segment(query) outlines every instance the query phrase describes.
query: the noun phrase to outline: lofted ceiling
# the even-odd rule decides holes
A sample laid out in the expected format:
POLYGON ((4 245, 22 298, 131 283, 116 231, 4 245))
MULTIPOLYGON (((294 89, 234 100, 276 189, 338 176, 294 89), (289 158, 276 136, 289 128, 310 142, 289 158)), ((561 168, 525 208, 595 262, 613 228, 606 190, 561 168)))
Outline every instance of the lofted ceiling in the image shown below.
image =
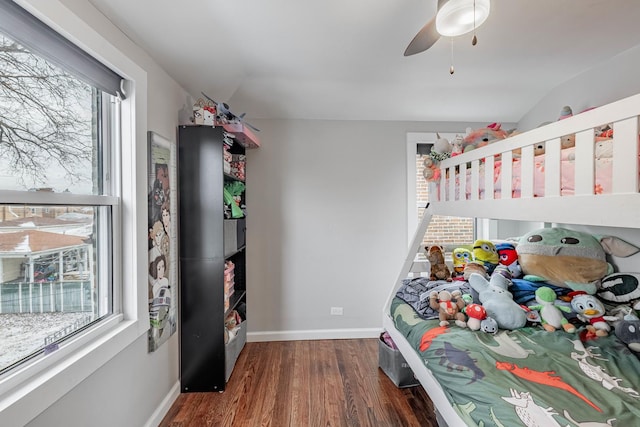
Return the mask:
POLYGON ((478 45, 472 48, 469 34, 453 41, 454 75, 449 74, 452 49, 450 39, 440 39, 430 50, 405 58, 403 52, 415 34, 435 13, 437 0, 225 0, 88 0, 143 49, 170 75, 196 98, 203 91, 218 101, 228 102, 235 113, 247 112, 247 119, 278 118, 367 120, 516 122, 550 90, 582 72, 640 44, 640 2, 636 0, 492 0, 491 14, 485 24, 477 30, 478 45))

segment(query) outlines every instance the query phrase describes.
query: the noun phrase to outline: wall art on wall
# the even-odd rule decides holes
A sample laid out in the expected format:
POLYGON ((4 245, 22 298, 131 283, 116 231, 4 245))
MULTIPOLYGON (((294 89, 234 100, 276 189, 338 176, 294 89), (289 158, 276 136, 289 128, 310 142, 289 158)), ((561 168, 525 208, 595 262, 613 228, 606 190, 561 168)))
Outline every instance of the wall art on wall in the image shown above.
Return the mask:
POLYGON ((176 211, 176 144, 154 132, 148 131, 149 154, 148 175, 148 281, 150 328, 149 335, 149 351, 154 351, 162 345, 176 330, 177 282, 177 235, 175 223, 176 211))

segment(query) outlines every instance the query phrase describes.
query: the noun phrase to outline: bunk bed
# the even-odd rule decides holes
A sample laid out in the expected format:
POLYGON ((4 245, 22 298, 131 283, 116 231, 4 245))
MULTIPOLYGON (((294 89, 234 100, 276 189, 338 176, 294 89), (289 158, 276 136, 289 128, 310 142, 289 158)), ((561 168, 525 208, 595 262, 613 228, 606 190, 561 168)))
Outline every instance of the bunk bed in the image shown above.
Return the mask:
POLYGON ((637 356, 613 334, 590 341, 581 340, 578 334, 550 333, 539 327, 531 326, 492 335, 453 326, 439 327, 438 320, 425 320, 405 301, 397 297, 398 290, 407 282, 418 252, 423 251, 422 240, 432 215, 442 215, 640 229, 639 156, 639 140, 640 94, 516 135, 441 161, 439 181, 430 185, 430 201, 409 248, 409 252, 383 310, 383 326, 433 401, 440 426, 555 426, 615 426, 638 425, 640 418, 640 363, 637 356), (608 124, 613 130, 610 181, 607 192, 595 185, 599 171, 595 154, 596 144, 595 131, 608 124), (561 139, 568 135, 575 135, 575 146, 570 155, 574 172, 571 191, 564 191, 562 167, 567 157, 561 147, 561 139), (533 151, 540 143, 545 143, 543 183, 537 171, 540 160, 533 151), (494 382, 485 382, 488 376, 496 373, 501 376, 494 382))

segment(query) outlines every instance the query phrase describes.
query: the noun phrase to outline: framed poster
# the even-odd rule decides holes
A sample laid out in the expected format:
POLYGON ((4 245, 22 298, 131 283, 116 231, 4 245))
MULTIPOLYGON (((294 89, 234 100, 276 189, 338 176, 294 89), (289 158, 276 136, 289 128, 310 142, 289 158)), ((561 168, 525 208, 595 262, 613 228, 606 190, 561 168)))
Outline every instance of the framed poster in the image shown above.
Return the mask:
POLYGON ((177 236, 175 220, 176 212, 176 144, 154 132, 148 131, 148 150, 149 156, 148 177, 148 284, 150 326, 149 335, 149 352, 156 351, 176 330, 177 282, 177 236))

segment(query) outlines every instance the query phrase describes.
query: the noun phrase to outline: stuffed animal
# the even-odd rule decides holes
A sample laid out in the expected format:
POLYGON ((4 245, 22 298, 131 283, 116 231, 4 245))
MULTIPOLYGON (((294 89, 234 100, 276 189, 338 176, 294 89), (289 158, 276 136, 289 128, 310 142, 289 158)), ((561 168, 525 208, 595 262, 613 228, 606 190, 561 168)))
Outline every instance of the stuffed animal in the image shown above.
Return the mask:
POLYGON ((499 264, 506 266, 510 273, 513 278, 519 278, 522 274, 522 270, 518 262, 518 255, 516 250, 515 245, 509 242, 502 242, 495 244, 495 246, 499 256, 499 264))
POLYGON ((431 157, 425 156, 423 163, 424 167, 423 171, 423 175, 426 181, 431 182, 436 182, 440 180, 441 173, 438 166, 431 157))
POLYGON ((451 292, 442 289, 440 292, 432 291, 430 295, 430 306, 433 310, 437 310, 439 314, 440 326, 445 326, 449 325, 449 320, 455 320, 456 325, 463 328, 466 327, 465 317, 461 310, 464 308, 464 302, 461 297, 461 293, 458 289, 451 292))
POLYGON ((613 272, 613 267, 606 261, 606 254, 625 257, 635 254, 640 249, 616 237, 607 236, 597 237, 587 233, 558 227, 535 230, 521 237, 516 247, 518 254, 518 260, 523 272, 525 280, 536 282, 544 281, 553 285, 578 290, 583 290, 590 294, 595 294, 602 278, 613 272))
POLYGON ((615 326, 615 335, 630 348, 633 352, 640 352, 640 319, 633 312, 627 316, 615 326))
POLYGON ((436 163, 448 158, 451 157, 452 150, 452 146, 450 142, 446 138, 442 138, 439 134, 436 134, 438 139, 434 143, 431 149, 430 156, 436 163))
POLYGON ((613 128, 608 124, 603 126, 599 128, 594 129, 595 131, 595 137, 596 141, 610 140, 613 136, 613 128))
POLYGON ((479 262, 483 264, 488 274, 491 275, 498 264, 500 259, 496 248, 493 242, 486 240, 476 240, 473 245, 473 253, 474 261, 479 262))
POLYGON ((457 280, 464 280, 464 268, 468 262, 472 261, 472 255, 471 251, 465 248, 455 248, 452 253, 452 260, 453 266, 452 277, 457 280))
POLYGON ((487 145, 492 142, 507 138, 507 132, 501 129, 501 125, 497 123, 492 123, 486 127, 471 131, 466 135, 462 142, 462 149, 464 153, 487 145))
POLYGON ((464 314, 466 314, 468 318, 467 323, 467 327, 471 330, 475 331, 480 330, 481 325, 481 321, 487 317, 486 309, 482 305, 473 303, 472 304, 466 305, 463 310, 464 314))
POLYGON ((453 157, 463 153, 462 142, 464 138, 462 135, 456 135, 456 136, 451 142, 451 157, 453 157))
POLYGON ((565 149, 575 147, 575 134, 571 134, 561 137, 561 149, 565 149))
POLYGON ((232 310, 225 318, 225 342, 231 341, 236 335, 239 329, 239 326, 242 320, 239 314, 236 310, 232 310))
POLYGON ((480 330, 481 330, 486 333, 495 334, 497 333, 499 329, 496 320, 490 317, 486 317, 486 318, 482 320, 480 326, 480 330))
POLYGON ((595 150, 594 155, 596 159, 610 158, 613 157, 613 140, 609 139, 607 140, 597 141, 595 145, 595 150))
POLYGON ((451 273, 448 267, 445 262, 444 254, 444 250, 441 246, 437 245, 431 245, 430 247, 426 247, 427 257, 430 264, 430 280, 444 280, 451 281, 451 273))
POLYGON ((537 156, 545 154, 545 142, 541 142, 534 144, 533 149, 534 147, 534 156, 537 156))
POLYGON ((614 273, 603 278, 599 289, 596 294, 599 298, 607 302, 614 303, 628 303, 636 310, 640 310, 640 273, 614 273))
POLYGON ((479 299, 487 312, 487 316, 495 319, 499 328, 512 330, 525 326, 527 320, 525 310, 513 301, 513 296, 507 289, 510 284, 510 280, 499 274, 493 275, 489 282, 480 274, 470 274, 469 281, 471 287, 479 293, 479 299))
POLYGON ((558 119, 558 121, 568 118, 573 116, 572 110, 570 106, 564 106, 561 110, 560 115, 558 119))
POLYGON ((575 326, 568 322, 568 321, 561 312, 562 311, 569 313, 572 311, 568 307, 556 304, 557 295, 553 289, 545 286, 540 286, 535 292, 535 296, 538 303, 537 305, 530 305, 529 309, 539 311, 541 321, 544 329, 549 332, 553 332, 561 327, 567 332, 572 333, 576 330, 575 326))
POLYGON ((597 336, 606 336, 610 330, 610 327, 606 321, 607 320, 617 320, 617 319, 609 316, 605 316, 605 307, 595 296, 587 294, 583 292, 575 292, 571 301, 571 306, 577 314, 578 319, 588 324, 587 329, 594 333, 597 336))
POLYGON ((483 263, 478 261, 470 261, 465 265, 463 273, 463 279, 467 281, 472 274, 478 274, 482 276, 488 280, 490 276, 489 275, 483 263))

